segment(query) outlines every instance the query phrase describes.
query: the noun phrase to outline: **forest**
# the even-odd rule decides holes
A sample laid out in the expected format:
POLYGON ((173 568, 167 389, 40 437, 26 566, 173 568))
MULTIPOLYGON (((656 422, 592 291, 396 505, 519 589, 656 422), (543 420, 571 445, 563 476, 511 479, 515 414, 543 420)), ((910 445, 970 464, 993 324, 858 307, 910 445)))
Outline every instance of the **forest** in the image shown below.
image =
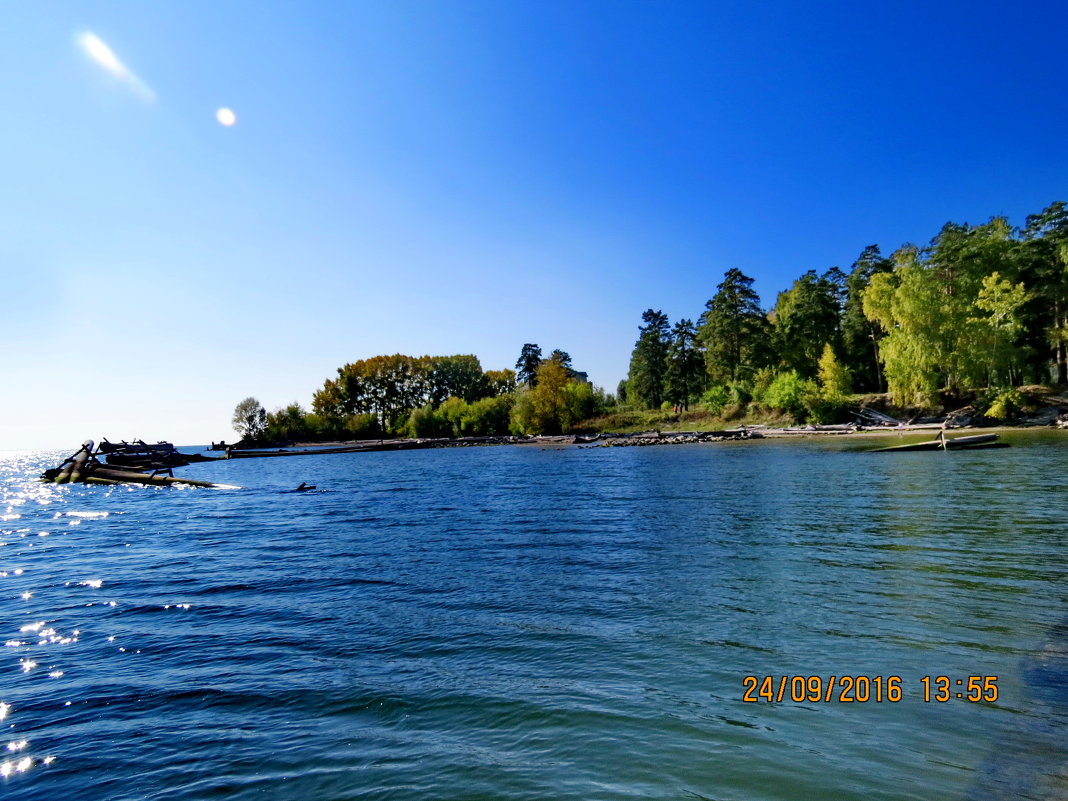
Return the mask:
POLYGON ((673 324, 663 312, 650 308, 643 313, 627 374, 613 395, 589 384, 561 349, 544 356, 537 344, 524 344, 514 369, 483 370, 477 356, 378 356, 345 364, 314 394, 311 412, 295 403, 269 413, 251 396, 237 405, 232 423, 247 442, 352 439, 392 436, 431 437, 559 433, 608 427, 623 420, 619 412, 665 409, 683 420, 691 411, 724 420, 763 414, 778 415, 800 422, 835 422, 863 397, 886 393, 886 400, 901 409, 935 410, 973 403, 984 413, 1003 418, 1021 403, 1020 386, 1068 384, 1068 207, 1059 200, 1015 227, 1003 216, 979 225, 948 223, 923 247, 906 243, 886 257, 878 245, 867 246, 849 267, 806 271, 766 309, 753 288, 754 280, 739 269, 728 269, 700 314, 673 324))
POLYGON ((682 319, 673 326, 663 313, 649 308, 643 315, 627 378, 617 387, 620 400, 636 408, 688 407, 695 402, 712 411, 754 404, 804 420, 827 423, 841 416, 858 394, 886 393, 896 407, 934 410, 973 401, 1002 414, 1018 401, 1018 387, 1029 384, 1065 384, 1068 380, 1066 349, 1068 322, 1068 208, 1057 201, 1016 229, 1002 216, 980 225, 948 223, 923 248, 907 243, 885 258, 877 244, 866 247, 847 271, 837 267, 804 273, 765 311, 748 275, 730 268, 696 320, 682 319))

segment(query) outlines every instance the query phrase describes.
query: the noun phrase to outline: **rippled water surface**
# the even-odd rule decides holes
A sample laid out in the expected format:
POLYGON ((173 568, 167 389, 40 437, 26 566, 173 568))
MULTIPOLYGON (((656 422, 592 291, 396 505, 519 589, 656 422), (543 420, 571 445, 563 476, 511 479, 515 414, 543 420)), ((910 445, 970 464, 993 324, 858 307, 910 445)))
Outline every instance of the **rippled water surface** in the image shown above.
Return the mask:
POLYGON ((1013 434, 1014 448, 968 453, 866 454, 855 439, 604 449, 503 447, 230 461, 182 468, 183 474, 247 487, 233 490, 42 485, 35 476, 67 454, 0 453, 0 793, 11 799, 947 799, 1068 798, 1068 611, 1065 476, 1068 436, 1013 434), (901 676, 900 703, 742 702, 744 676, 901 676), (996 703, 924 702, 921 676, 998 676, 996 703), (288 492, 303 480, 320 488, 309 493, 288 492))

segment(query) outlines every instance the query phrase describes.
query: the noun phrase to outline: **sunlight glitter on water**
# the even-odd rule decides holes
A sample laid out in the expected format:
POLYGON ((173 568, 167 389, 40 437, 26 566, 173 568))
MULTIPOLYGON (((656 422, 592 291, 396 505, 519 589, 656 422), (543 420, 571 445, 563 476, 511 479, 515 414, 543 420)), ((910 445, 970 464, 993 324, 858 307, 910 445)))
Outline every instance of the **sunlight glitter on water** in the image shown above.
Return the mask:
MULTIPOLYGON (((901 665, 910 670, 1002 669, 1005 704, 1024 709, 1012 669, 1037 630, 1058 612, 1040 591, 1064 563, 1045 533, 1066 511, 1057 497, 1013 508, 1021 488, 998 489, 976 531, 955 524, 963 499, 924 503, 925 472, 904 502, 875 480, 840 498, 796 486, 856 474, 858 459, 797 447, 766 469, 767 449, 626 450, 572 454, 501 449, 363 459, 302 468, 336 493, 311 497, 282 494, 295 484, 285 462, 208 464, 206 476, 260 487, 232 494, 80 488, 50 491, 54 504, 22 504, 26 539, 5 531, 3 595, 19 613, 0 634, 20 644, 0 653, 5 701, 15 706, 0 751, 7 761, 3 793, 14 801, 75 797, 88 801, 227 798, 473 797, 666 801, 679 796, 771 801, 805 797, 876 801, 961 798, 1006 711, 991 707, 926 707, 913 696, 894 708, 742 704, 738 677, 755 669, 813 668, 901 665), (419 488, 401 502, 371 494, 403 480, 419 488), (56 509, 112 510, 110 518, 60 515, 77 530, 56 523, 56 509), (982 630, 949 622, 947 609, 962 609, 983 620, 982 630), (19 657, 41 663, 27 674, 17 672, 19 657), (69 770, 46 770, 52 751, 69 770), (25 608, 13 599, 22 590, 35 593, 25 608), (10 755, 4 748, 25 738, 31 745, 10 755), (46 525, 54 535, 45 541, 32 536, 46 525)), ((919 459, 881 466, 897 489, 921 463, 919 459)))

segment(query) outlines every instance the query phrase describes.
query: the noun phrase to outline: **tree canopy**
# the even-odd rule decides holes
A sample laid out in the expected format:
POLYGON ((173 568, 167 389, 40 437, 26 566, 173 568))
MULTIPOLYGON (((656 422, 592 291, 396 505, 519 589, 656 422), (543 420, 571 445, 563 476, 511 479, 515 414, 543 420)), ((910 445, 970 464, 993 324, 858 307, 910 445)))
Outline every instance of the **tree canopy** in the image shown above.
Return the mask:
POLYGON ((780 293, 774 312, 774 333, 782 364, 788 369, 795 369, 802 378, 813 378, 817 372, 819 360, 825 345, 839 346, 840 307, 836 283, 829 276, 819 277, 812 269, 796 280, 790 290, 780 293))
POLYGON ((522 384, 527 384, 532 387, 536 385, 537 379, 537 370, 542 360, 542 352, 540 346, 531 342, 523 345, 520 355, 515 365, 517 381, 522 384))
POLYGON ((234 430, 240 435, 243 440, 254 441, 260 439, 266 429, 267 421, 267 412, 256 398, 251 396, 244 399, 237 404, 233 412, 232 423, 234 430))
POLYGON ((770 361, 770 324, 761 308, 759 296, 752 288, 753 280, 737 268, 731 268, 725 273, 723 282, 718 285, 716 294, 706 303, 706 310, 702 315, 698 331, 704 354, 708 374, 713 381, 723 383, 749 376, 770 361))
POLYGON ((628 381, 628 396, 651 408, 660 406, 664 398, 670 326, 668 317, 661 312, 650 308, 641 315, 644 325, 639 327, 639 336, 632 353, 628 381))

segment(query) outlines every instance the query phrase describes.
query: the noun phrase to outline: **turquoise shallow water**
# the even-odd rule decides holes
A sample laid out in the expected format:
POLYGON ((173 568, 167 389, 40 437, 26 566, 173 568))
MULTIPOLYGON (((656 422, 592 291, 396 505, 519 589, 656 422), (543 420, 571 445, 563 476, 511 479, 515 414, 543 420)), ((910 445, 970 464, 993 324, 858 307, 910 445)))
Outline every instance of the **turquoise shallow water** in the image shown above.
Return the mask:
POLYGON ((1068 797, 1068 499, 1060 486, 1068 460, 1068 438, 1047 434, 1013 434, 1014 448, 971 453, 867 454, 847 439, 612 449, 503 447, 235 461, 191 466, 180 472, 249 488, 218 490, 40 485, 34 477, 66 454, 0 453, 0 718, 0 785, 5 798, 156 799, 931 799, 1060 798, 1068 797), (901 676, 899 703, 743 702, 743 676, 901 676), (925 702, 920 678, 998 676, 996 703, 925 702), (302 481, 319 485, 314 493, 286 492, 302 481))

